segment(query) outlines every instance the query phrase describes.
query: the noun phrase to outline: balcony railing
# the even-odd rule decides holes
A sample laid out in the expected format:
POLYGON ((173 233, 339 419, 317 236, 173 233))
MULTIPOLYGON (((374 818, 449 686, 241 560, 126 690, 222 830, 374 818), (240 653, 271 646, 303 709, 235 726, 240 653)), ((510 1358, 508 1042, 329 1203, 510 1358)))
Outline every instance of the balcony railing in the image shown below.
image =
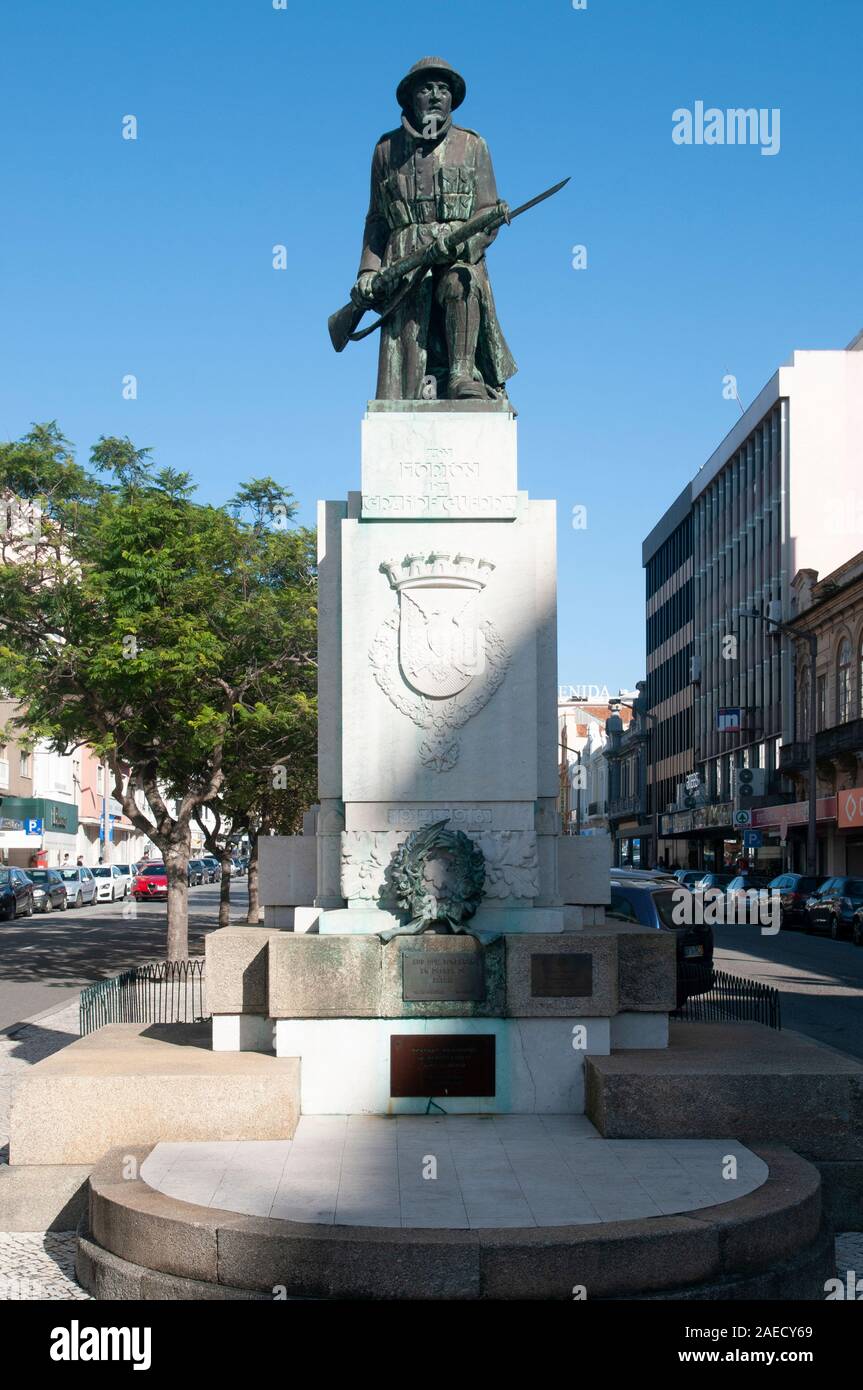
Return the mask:
MULTIPOLYGON (((844 753, 863 753, 863 719, 856 719, 818 732, 816 738, 816 751, 819 761, 839 756, 844 753)), ((779 760, 780 771, 785 772, 806 768, 808 764, 809 752, 808 742, 796 742, 781 746, 779 760)))

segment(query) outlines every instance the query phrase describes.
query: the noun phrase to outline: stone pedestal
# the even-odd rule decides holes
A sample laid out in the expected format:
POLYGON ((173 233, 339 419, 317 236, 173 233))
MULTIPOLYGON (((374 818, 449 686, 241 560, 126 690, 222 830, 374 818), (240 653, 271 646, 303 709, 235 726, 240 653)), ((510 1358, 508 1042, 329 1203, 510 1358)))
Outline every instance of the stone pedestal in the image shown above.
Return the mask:
MULTIPOLYGON (((602 932, 610 859, 609 838, 560 836, 556 645, 555 504, 531 499, 518 483, 516 421, 506 401, 487 402, 372 402, 362 425, 361 488, 342 501, 319 504, 319 804, 299 836, 269 838, 260 845, 260 890, 267 934, 266 1004, 260 998, 260 963, 253 938, 223 947, 248 977, 244 1009, 237 1009, 238 988, 209 990, 215 1047, 261 1047, 272 1036, 278 1056, 300 1059, 302 1109, 310 1113, 411 1113, 434 1103, 453 1111, 578 1112, 584 1107, 584 1057, 619 1047, 665 1046, 667 1009, 674 1006, 674 940, 659 933, 638 948, 659 967, 641 1000, 613 932, 602 932), (423 859, 410 892, 395 872, 408 837, 440 822, 468 839, 456 841, 474 868, 423 859), (429 895, 461 905, 473 894, 464 924, 480 935, 379 936, 405 927, 420 901, 426 923, 429 895)), ((215 963, 223 949, 219 932, 206 943, 215 963)))
POLYGON ((610 925, 577 933, 510 933, 485 946, 471 936, 427 934, 384 942, 375 933, 331 934, 265 933, 262 953, 259 929, 226 928, 207 937, 208 999, 213 1015, 213 1045, 227 1051, 242 1027, 255 1051, 274 1047, 278 1056, 299 1058, 303 1113, 422 1113, 431 1100, 451 1113, 581 1113, 584 1108, 584 1066, 586 1057, 621 1049, 666 1047, 668 1012, 675 1004, 676 943, 670 933, 610 925), (393 1096, 393 1039, 437 1038, 452 1052, 453 1039, 488 1040, 495 1062, 492 1094, 450 1095, 447 1073, 434 1094, 393 1096), (235 987, 239 974, 248 982, 242 998, 235 987), (250 1012, 238 1017, 238 1002, 250 1012))

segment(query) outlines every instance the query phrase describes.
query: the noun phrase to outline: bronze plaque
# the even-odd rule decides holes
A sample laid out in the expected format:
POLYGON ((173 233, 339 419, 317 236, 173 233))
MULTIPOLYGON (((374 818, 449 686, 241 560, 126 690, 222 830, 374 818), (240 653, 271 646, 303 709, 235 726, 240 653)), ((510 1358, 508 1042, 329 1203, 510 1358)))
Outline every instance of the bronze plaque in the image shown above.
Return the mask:
POLYGON ((407 1002, 434 1001, 481 1001, 485 996, 483 957, 480 952, 430 952, 405 950, 402 954, 403 986, 403 1000, 407 1002))
POLYGON ((588 997, 593 995, 592 957, 590 953, 560 953, 531 954, 531 996, 535 998, 588 997))
POLYGON ((390 1093, 393 1098, 406 1097, 426 1098, 441 1097, 486 1097, 495 1095, 495 1034, 410 1034, 391 1036, 391 1070, 390 1093))

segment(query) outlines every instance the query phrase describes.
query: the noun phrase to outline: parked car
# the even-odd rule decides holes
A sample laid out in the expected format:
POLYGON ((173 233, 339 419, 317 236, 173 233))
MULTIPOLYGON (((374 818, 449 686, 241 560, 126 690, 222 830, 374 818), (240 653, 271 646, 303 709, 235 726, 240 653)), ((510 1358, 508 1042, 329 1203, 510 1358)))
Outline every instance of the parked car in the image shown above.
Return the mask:
POLYGON ((633 880, 655 882, 675 883, 677 881, 669 871, 658 869, 651 869, 625 866, 611 867, 610 873, 612 877, 616 876, 627 881, 633 880))
POLYGON ((118 865, 101 865, 93 868, 92 873, 96 882, 96 901, 107 901, 111 902, 122 899, 127 895, 126 880, 118 865))
POLYGON ((188 882, 189 886, 197 886, 209 880, 207 867, 201 859, 197 858, 188 860, 187 873, 188 882))
POLYGON ((31 916, 34 910, 34 886, 25 872, 17 868, 0 867, 0 920, 12 920, 20 915, 31 916))
POLYGON ((806 931, 828 931, 834 940, 846 934, 853 936, 853 926, 857 910, 863 907, 863 878, 839 876, 827 879, 808 900, 806 906, 806 931))
POLYGON ((96 882, 89 868, 85 866, 64 867, 58 870, 64 882, 68 904, 77 908, 82 907, 85 902, 91 905, 96 899, 96 882))
MULTIPOLYGON (((768 888, 769 880, 765 875, 747 871, 736 875, 724 886, 726 897, 731 898, 740 897, 747 893, 760 891, 768 888)), ((698 887, 700 891, 708 885, 700 882, 698 887)))
POLYGON ((25 873, 33 885, 34 908, 45 914, 53 909, 65 910, 67 906, 67 897, 64 881, 59 871, 45 868, 30 868, 25 873))
POLYGON ((784 928, 792 922, 804 922, 806 902, 825 881, 825 876, 815 876, 796 873, 783 873, 772 879, 768 885, 769 890, 778 892, 780 896, 781 924, 784 928))
POLYGON ((137 901, 167 899, 168 890, 166 866, 163 862, 154 861, 140 865, 132 890, 133 896, 137 901))
POLYGON ((247 873, 247 861, 240 857, 235 857, 232 861, 232 876, 241 877, 247 873))
POLYGON ((703 871, 694 884, 688 886, 697 887, 700 892, 710 888, 727 889, 735 875, 732 871, 703 871))
POLYGON ((684 886, 692 887, 704 877, 705 870, 678 869, 673 872, 673 877, 684 886))
POLYGON ((863 946, 863 908, 859 908, 855 913, 852 923, 852 939, 855 946, 863 946))
POLYGON ((207 867, 210 876, 208 882, 218 882, 221 878, 221 866, 218 859, 212 855, 205 855, 201 857, 202 861, 207 867))
POLYGON ((690 892, 679 883, 639 881, 635 878, 617 877, 611 876, 609 915, 625 921, 636 922, 646 927, 675 932, 677 940, 677 1002, 679 1007, 692 995, 706 992, 712 983, 714 942, 712 926, 702 923, 680 924, 675 919, 675 908, 679 917, 680 892, 690 892), (691 970, 692 965, 700 967, 697 973, 691 970))
POLYGON ((133 863, 119 863, 114 866, 119 871, 123 878, 124 882, 124 896, 130 895, 132 883, 137 872, 137 864, 133 863))

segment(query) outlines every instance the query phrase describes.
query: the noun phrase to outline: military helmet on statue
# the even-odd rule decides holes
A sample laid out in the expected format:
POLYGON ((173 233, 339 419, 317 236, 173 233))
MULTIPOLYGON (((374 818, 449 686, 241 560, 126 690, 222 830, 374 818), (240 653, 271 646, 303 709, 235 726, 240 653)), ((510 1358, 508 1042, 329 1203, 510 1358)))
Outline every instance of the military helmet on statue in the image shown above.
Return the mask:
POLYGON ((446 78, 450 85, 452 94, 452 109, 454 110, 464 102, 466 94, 466 83, 460 74, 446 61, 438 57, 425 57, 414 64, 398 86, 396 95, 401 109, 407 109, 410 103, 412 89, 416 81, 421 77, 432 74, 446 78))

